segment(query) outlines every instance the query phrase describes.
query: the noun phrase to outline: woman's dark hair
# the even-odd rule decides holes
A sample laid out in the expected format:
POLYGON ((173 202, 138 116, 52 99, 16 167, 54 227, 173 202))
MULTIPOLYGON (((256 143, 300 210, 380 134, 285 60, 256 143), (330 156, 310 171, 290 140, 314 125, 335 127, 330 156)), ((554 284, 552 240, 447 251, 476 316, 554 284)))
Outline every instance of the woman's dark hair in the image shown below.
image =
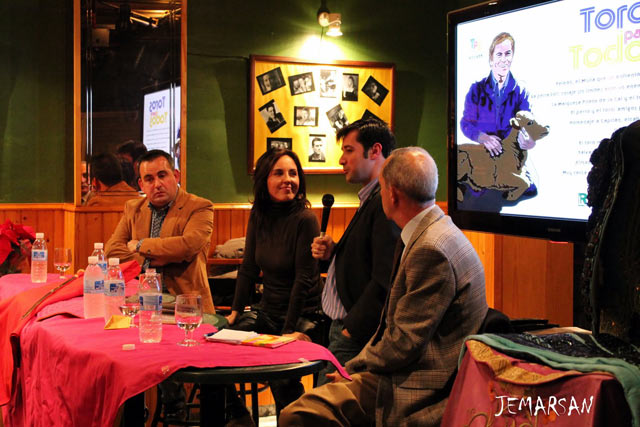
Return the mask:
POLYGON ((286 149, 270 149, 258 159, 253 179, 254 182, 253 189, 254 198, 252 211, 253 209, 261 220, 268 212, 273 203, 269 194, 267 182, 270 174, 274 166, 281 157, 288 156, 293 160, 296 165, 299 179, 299 186, 293 202, 295 211, 310 207, 310 204, 306 196, 306 185, 305 176, 299 158, 293 151, 286 149))

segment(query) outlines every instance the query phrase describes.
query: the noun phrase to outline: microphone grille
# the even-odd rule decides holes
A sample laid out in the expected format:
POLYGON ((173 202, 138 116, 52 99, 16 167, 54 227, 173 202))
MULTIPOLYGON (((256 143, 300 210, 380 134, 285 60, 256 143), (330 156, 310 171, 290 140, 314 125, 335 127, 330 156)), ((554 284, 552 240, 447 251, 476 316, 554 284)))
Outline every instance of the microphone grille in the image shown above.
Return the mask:
POLYGON ((324 194, 322 198, 322 203, 324 207, 331 207, 334 203, 334 196, 331 194, 324 194))

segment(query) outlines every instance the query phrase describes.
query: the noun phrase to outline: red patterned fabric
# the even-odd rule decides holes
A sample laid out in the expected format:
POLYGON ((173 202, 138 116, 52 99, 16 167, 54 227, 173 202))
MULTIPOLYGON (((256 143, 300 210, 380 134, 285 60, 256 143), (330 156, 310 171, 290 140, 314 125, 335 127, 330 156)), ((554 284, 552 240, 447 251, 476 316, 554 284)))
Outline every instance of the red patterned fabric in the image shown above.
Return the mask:
POLYGON ((495 426, 548 425, 569 427, 603 425, 604 420, 611 426, 631 425, 631 415, 619 382, 612 375, 605 373, 584 374, 576 371, 564 371, 510 357, 477 341, 467 341, 467 349, 458 373, 443 417, 442 426, 495 426), (529 407, 527 398, 532 401, 529 407))

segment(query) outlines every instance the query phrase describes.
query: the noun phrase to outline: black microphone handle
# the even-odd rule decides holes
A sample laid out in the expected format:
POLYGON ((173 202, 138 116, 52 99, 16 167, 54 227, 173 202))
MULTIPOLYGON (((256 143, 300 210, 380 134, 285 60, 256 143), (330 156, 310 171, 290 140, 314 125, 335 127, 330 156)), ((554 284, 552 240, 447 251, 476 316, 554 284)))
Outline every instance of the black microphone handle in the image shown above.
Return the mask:
POLYGON ((321 236, 325 235, 328 224, 328 222, 330 214, 331 206, 324 206, 323 209, 321 225, 320 232, 321 230, 321 236))

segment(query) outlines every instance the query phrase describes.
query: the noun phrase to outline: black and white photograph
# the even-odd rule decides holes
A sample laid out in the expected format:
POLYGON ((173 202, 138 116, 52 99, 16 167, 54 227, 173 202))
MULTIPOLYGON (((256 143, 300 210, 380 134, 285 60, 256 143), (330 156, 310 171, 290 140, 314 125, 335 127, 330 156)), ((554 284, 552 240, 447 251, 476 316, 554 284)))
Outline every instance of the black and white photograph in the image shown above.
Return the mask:
POLYGON ((285 86, 285 81, 282 74, 280 67, 269 71, 256 77, 260 88, 263 95, 273 91, 281 87, 285 86))
POLYGON ((365 84, 362 89, 362 93, 363 92, 377 104, 380 106, 387 95, 389 91, 379 82, 374 78, 371 75, 365 84))
POLYGON ((343 85, 342 83, 342 101, 358 101, 358 90, 359 74, 354 74, 344 73, 342 76, 343 85))
POLYGON ((320 74, 319 91, 321 97, 332 98, 337 98, 337 70, 320 70, 320 74))
POLYGON ((292 150, 292 138, 267 138, 267 142, 266 146, 267 150, 272 149, 283 149, 292 150))
POLYGON ((318 126, 318 107, 300 106, 294 106, 294 126, 308 126, 313 127, 318 126))
POLYGON ((362 120, 369 119, 374 119, 379 121, 385 123, 384 121, 367 109, 365 109, 365 111, 363 114, 361 118, 362 120))
POLYGON ((263 106, 259 108, 259 111, 271 133, 275 132, 278 129, 286 124, 286 122, 282 114, 273 99, 263 106))
POLYGON ((312 72, 303 73, 291 76, 288 77, 291 94, 292 96, 295 95, 307 93, 315 91, 314 81, 312 72))
POLYGON ((349 124, 348 120, 345 113, 340 104, 339 104, 327 111, 327 116, 331 125, 337 133, 342 127, 343 127, 349 124))
POLYGON ((308 162, 326 162, 326 134, 309 134, 309 153, 308 162))

